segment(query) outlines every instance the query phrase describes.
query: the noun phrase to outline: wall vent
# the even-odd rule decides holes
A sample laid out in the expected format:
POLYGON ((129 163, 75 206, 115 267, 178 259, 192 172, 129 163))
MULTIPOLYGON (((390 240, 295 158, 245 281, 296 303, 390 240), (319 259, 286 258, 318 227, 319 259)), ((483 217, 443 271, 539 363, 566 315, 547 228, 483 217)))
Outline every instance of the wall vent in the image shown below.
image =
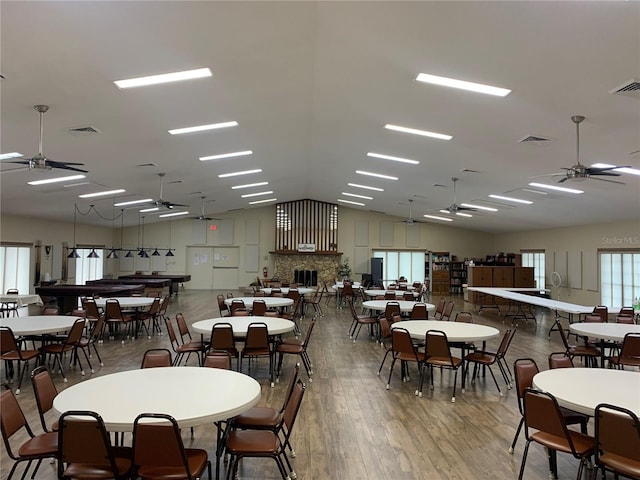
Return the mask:
POLYGON ((610 94, 616 94, 628 96, 640 99, 640 80, 634 78, 615 88, 609 91, 610 94))
POLYGON ((89 125, 90 126, 83 126, 69 129, 68 131, 71 135, 78 136, 84 136, 95 135, 101 133, 97 128, 89 125))
POLYGON ((520 140, 519 139, 519 143, 529 143, 534 142, 532 143, 543 142, 550 142, 551 140, 550 138, 544 137, 537 135, 530 135, 526 136, 520 140))

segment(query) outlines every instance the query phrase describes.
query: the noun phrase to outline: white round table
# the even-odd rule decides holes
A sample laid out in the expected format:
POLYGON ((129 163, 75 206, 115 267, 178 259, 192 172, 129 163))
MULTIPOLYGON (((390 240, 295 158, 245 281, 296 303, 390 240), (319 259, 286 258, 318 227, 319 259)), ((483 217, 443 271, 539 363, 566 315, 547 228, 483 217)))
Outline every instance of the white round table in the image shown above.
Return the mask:
MULTIPOLYGON (((315 291, 315 289, 306 287, 301 287, 293 290, 298 292, 299 294, 303 296, 307 294, 311 293, 315 291)), ((275 288, 275 290, 279 290, 284 295, 288 295, 290 288, 288 287, 284 287, 280 288, 275 288)), ((274 288, 262 288, 259 289, 267 295, 271 295, 274 288)), ((260 298, 262 297, 257 297, 260 298)))
POLYGON ((64 315, 39 315, 37 316, 28 316, 5 318, 0 318, 0 326, 5 326, 11 328, 15 336, 30 336, 47 334, 66 331, 70 329, 75 321, 79 317, 64 315))
POLYGON ((581 322, 569 324, 569 328, 571 332, 581 336, 619 342, 624 340, 624 336, 628 333, 640 333, 640 325, 612 323, 592 323, 581 322))
MULTIPOLYGON (((405 290, 364 290, 365 294, 370 297, 383 296, 386 294, 384 293, 390 292, 394 293, 395 297, 399 298, 403 297, 405 292, 409 292, 405 290)), ((418 295, 418 294, 414 292, 410 292, 415 299, 418 295)))
POLYGON ((289 320, 277 317, 255 316, 238 316, 236 317, 227 317, 207 319, 195 322, 191 325, 193 330, 207 336, 211 334, 212 329, 215 324, 224 323, 229 323, 232 325, 234 336, 239 337, 245 337, 250 323, 261 322, 266 324, 269 336, 279 335, 293 331, 295 327, 295 323, 289 320))
POLYGON ((97 412, 103 418, 107 431, 128 432, 132 431, 134 420, 141 413, 165 413, 174 417, 181 428, 213 423, 233 417, 249 409, 260 400, 261 390, 259 383, 251 377, 235 371, 211 368, 184 367, 165 367, 142 369, 119 372, 86 380, 65 389, 54 398, 53 408, 60 414, 69 410, 88 410, 97 412))
POLYGON ((556 398, 560 406, 588 415, 593 416, 596 406, 601 403, 606 403, 626 408, 640 416, 640 372, 609 369, 581 368, 576 367, 546 370, 535 375, 533 379, 533 386, 537 389, 550 393, 556 398))
MULTIPOLYGON (((344 282, 336 282, 338 283, 334 284, 332 288, 336 290, 341 289, 344 287, 344 282)), ((353 282, 352 285, 353 288, 358 288, 361 286, 360 282, 353 282)))
POLYGON ((94 300, 98 308, 105 308, 107 299, 108 300, 116 299, 119 302, 121 309, 128 309, 144 307, 150 307, 154 300, 154 298, 148 297, 102 297, 94 300))
MULTIPOLYGON (((369 300, 362 303, 363 308, 379 311, 384 311, 388 302, 391 301, 399 303, 401 313, 402 312, 411 312, 416 302, 412 301, 398 300, 400 301, 388 300, 369 300)), ((435 311, 436 306, 432 304, 426 303, 427 311, 431 312, 435 311)))
POLYGON ((230 307, 234 299, 235 300, 242 300, 248 310, 252 310, 252 305, 254 300, 263 300, 268 308, 284 307, 293 305, 294 301, 292 299, 284 297, 234 297, 225 299, 225 304, 230 307))
POLYGON ((439 330, 444 332, 447 336, 447 340, 452 343, 458 343, 479 341, 483 342, 492 338, 496 337, 501 333, 496 328, 484 325, 461 322, 456 322, 436 320, 405 320, 407 321, 396 322, 391 325, 391 328, 403 328, 407 330, 412 338, 419 340, 425 340, 427 330, 439 330))

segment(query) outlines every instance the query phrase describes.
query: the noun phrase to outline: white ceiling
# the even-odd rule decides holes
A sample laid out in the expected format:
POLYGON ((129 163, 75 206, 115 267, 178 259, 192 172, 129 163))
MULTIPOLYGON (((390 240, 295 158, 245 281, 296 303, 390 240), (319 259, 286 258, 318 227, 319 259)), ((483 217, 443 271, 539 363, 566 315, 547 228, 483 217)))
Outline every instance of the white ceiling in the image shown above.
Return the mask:
MULTIPOLYGON (((581 126, 581 162, 640 166, 640 92, 630 95, 610 94, 611 90, 640 75, 640 2, 30 2, 1 1, 1 153, 16 151, 31 157, 38 152, 39 119, 32 105, 45 103, 52 108, 45 116, 44 153, 53 160, 84 163, 90 184, 71 188, 25 185, 28 180, 69 174, 66 170, 7 171, 21 166, 4 161, 1 165, 1 212, 72 221, 75 201, 83 212, 92 203, 105 218, 113 215, 113 199, 81 200, 76 195, 105 188, 126 188, 121 200, 160 196, 159 172, 166 172, 163 200, 188 204, 191 214, 200 215, 202 195, 209 215, 252 206, 231 185, 265 180, 279 202, 307 198, 334 203, 346 192, 370 195, 347 186, 347 182, 383 187, 363 208, 406 218, 411 197, 414 218, 452 204, 451 177, 459 177, 456 202, 486 202, 489 195, 507 192, 535 203, 457 219, 451 225, 494 233, 612 221, 640 221, 640 177, 626 174, 618 178, 625 186, 596 180, 563 183, 586 191, 583 195, 555 194, 541 195, 521 190, 531 181, 554 183, 558 177, 529 178, 561 171, 576 161, 575 126, 569 117, 579 114, 587 117, 581 126), (114 80, 209 66, 212 78, 129 90, 115 88, 114 80), (417 83, 415 77, 422 72, 511 88, 512 94, 501 98, 417 83), (168 135, 171 128, 237 120, 237 128, 179 136, 168 135), (452 141, 435 140, 384 130, 387 123, 451 134, 452 141), (253 156, 201 163, 199 156, 251 149, 253 156), (367 151, 420 160, 418 166, 367 158, 367 151), (218 179, 218 173, 261 167, 264 173, 237 179, 218 179), (358 169, 396 175, 399 181, 373 179, 354 174, 358 169), (67 129, 90 125, 101 132, 95 136, 73 136, 67 129), (519 142, 530 134, 552 139, 544 144, 519 142)), ((136 208, 125 213, 125 225, 139 222, 136 208)), ((88 215, 78 221, 106 224, 96 215, 88 215)))

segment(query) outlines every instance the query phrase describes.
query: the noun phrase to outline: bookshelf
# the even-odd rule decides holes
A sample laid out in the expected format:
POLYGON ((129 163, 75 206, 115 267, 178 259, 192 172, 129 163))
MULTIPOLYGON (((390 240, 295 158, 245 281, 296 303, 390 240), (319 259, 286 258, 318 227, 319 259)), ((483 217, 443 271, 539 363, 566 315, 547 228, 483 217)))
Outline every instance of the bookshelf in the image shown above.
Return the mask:
POLYGON ((464 261, 450 261, 450 294, 463 294, 463 284, 467 284, 467 263, 464 261))
MULTIPOLYGON (((432 270, 431 277, 432 294, 449 294, 451 289, 450 270, 452 257, 449 252, 437 252, 435 251, 430 253, 432 258, 431 265, 432 270)), ((455 261, 455 256, 453 258, 455 261)))

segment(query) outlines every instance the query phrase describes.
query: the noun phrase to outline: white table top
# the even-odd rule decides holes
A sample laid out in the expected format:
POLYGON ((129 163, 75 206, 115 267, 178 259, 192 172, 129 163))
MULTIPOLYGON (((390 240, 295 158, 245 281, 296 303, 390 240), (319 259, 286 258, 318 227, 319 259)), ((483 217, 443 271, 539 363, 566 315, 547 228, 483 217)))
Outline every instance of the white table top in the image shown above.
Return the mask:
POLYGON ((27 316, 4 318, 0 318, 0 326, 6 326, 12 329, 15 336, 22 335, 26 336, 31 335, 39 335, 65 331, 70 329, 75 321, 78 317, 66 315, 39 315, 37 316, 27 316))
POLYGON ((165 413, 174 417, 181 428, 207 424, 233 417, 249 409, 260 400, 261 388, 258 382, 249 376, 230 370, 200 367, 161 367, 126 371, 90 378, 63 390, 54 399, 53 408, 60 414, 69 410, 88 410, 97 412, 103 418, 107 431, 128 432, 132 431, 134 419, 141 413, 165 413))
POLYGON ((292 299, 284 297, 236 297, 224 299, 227 306, 231 306, 233 300, 241 300, 245 303, 245 308, 252 309, 252 305, 254 300, 264 300, 267 308, 284 307, 293 305, 294 301, 292 299))
POLYGON ((120 304, 120 308, 124 309, 142 307, 149 307, 153 302, 155 298, 147 297, 102 297, 95 300, 96 306, 99 308, 105 308, 107 300, 112 299, 117 299, 120 304))
MULTIPOLYGON (((399 290, 364 290, 364 293, 368 296, 373 297, 381 295, 383 296, 387 292, 392 292, 394 293, 396 297, 402 298, 405 295, 403 294, 407 291, 399 290)), ((413 292, 411 292, 414 297, 416 297, 420 294, 413 292)))
POLYGON ((392 284, 388 285, 388 290, 398 290, 411 291, 415 289, 412 285, 408 284, 400 283, 402 284, 392 284))
POLYGON ((585 314, 592 313, 594 307, 569 303, 520 293, 507 289, 491 287, 468 287, 468 290, 492 295, 515 301, 548 308, 552 310, 565 312, 572 314, 585 314))
POLYGON ((39 295, 31 294, 4 294, 0 296, 0 303, 16 303, 18 307, 22 307, 30 304, 43 305, 43 301, 39 295))
MULTIPOLYGON (((379 311, 384 311, 388 302, 391 301, 398 302, 401 312, 411 312, 416 302, 412 301, 398 300, 371 300, 363 302, 363 308, 379 311)), ((434 304, 425 303, 428 312, 433 312, 436 308, 434 304)))
POLYGON ((571 333, 574 333, 583 336, 605 340, 622 341, 627 333, 640 333, 640 325, 623 324, 615 323, 591 323, 582 322, 569 325, 571 333))
POLYGON ((207 336, 210 335, 213 325, 220 323, 230 323, 233 328, 234 336, 241 337, 245 337, 250 323, 259 322, 266 323, 269 335, 278 335, 290 332, 294 330, 295 326, 294 322, 289 320, 277 317, 257 316, 233 316, 231 317, 222 317, 203 320, 195 322, 191 325, 193 330, 207 336))
POLYGON ((439 330, 445 333, 449 342, 462 342, 485 341, 498 336, 501 333, 496 328, 484 325, 461 322, 457 322, 436 320, 405 320, 407 321, 396 322, 391 325, 391 328, 403 328, 407 330, 412 338, 422 340, 426 338, 426 332, 429 330, 439 330))
MULTIPOLYGON (((292 290, 297 290, 300 295, 305 295, 311 293, 315 291, 315 289, 306 287, 300 287, 292 290)), ((280 290, 282 294, 287 295, 289 292, 290 288, 288 287, 282 287, 280 288, 276 288, 276 290, 280 290)), ((260 290, 264 292, 267 295, 271 295, 272 293, 273 288, 261 288, 260 290)))
POLYGON ((547 370, 536 374, 533 379, 533 386, 538 389, 549 393, 555 396, 559 405, 581 413, 593 416, 596 406, 601 403, 606 403, 626 408, 640 416, 640 372, 624 370, 593 368, 576 368, 578 367, 547 370))
MULTIPOLYGON (((344 283, 342 282, 338 282, 331 287, 334 289, 341 289, 344 287, 344 283)), ((358 288, 361 286, 360 282, 353 282, 352 285, 353 288, 358 288)))

